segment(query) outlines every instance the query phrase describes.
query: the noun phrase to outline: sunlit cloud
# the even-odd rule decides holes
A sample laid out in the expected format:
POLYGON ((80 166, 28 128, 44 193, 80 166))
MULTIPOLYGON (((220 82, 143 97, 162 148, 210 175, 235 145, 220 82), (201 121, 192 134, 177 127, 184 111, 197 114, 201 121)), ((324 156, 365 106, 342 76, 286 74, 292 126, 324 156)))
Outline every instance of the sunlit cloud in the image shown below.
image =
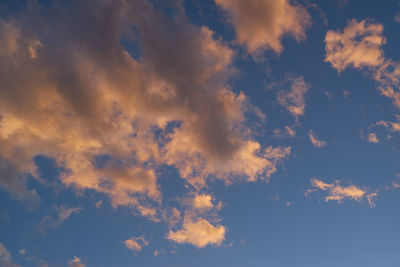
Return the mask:
POLYGON ((313 130, 310 130, 308 133, 308 134, 310 141, 313 145, 314 146, 318 148, 321 148, 327 145, 327 142, 319 139, 315 133, 314 134, 313 130))
POLYGON ((383 26, 377 23, 373 23, 366 20, 361 21, 351 20, 343 31, 339 31, 329 30, 326 35, 325 40, 326 48, 326 54, 325 61, 330 63, 339 73, 350 66, 357 68, 373 66, 374 67, 378 66, 384 62, 383 52, 381 46, 386 43, 386 39, 383 35, 383 26))
POLYGON ((141 236, 137 237, 131 237, 131 238, 124 241, 124 245, 130 250, 134 251, 135 252, 140 252, 144 246, 148 246, 149 242, 143 237, 145 236, 141 236))
POLYGON ((377 197, 377 193, 371 191, 366 188, 362 188, 351 184, 347 186, 342 186, 338 180, 335 180, 334 183, 326 183, 323 181, 316 178, 311 178, 311 185, 315 188, 307 190, 306 194, 316 191, 324 191, 329 194, 324 198, 325 202, 332 201, 336 201, 339 203, 343 203, 344 200, 349 200, 360 201, 366 199, 371 207, 375 207, 374 199, 377 197))
POLYGON ((299 4, 293 4, 288 0, 252 0, 248 1, 234 0, 214 0, 217 4, 228 13, 228 21, 232 23, 236 32, 238 42, 246 47, 251 54, 257 54, 267 49, 271 49, 278 54, 283 50, 282 41, 282 37, 286 35, 294 37, 298 41, 305 39, 306 35, 305 31, 311 25, 311 17, 305 8, 299 4))
POLYGON ((370 133, 368 136, 368 142, 373 143, 379 143, 379 140, 374 133, 370 133))
POLYGON ((167 238, 175 242, 182 244, 186 243, 191 244, 199 248, 202 248, 208 245, 221 245, 225 238, 226 228, 221 225, 214 225, 210 223, 210 222, 203 218, 199 218, 193 221, 191 218, 185 218, 181 229, 175 232, 171 230, 168 234, 167 238))
POLYGON ((86 265, 81 262, 81 259, 75 256, 74 256, 72 260, 68 262, 68 267, 85 267, 86 265))
POLYGON ((301 76, 297 77, 289 77, 287 80, 288 83, 290 83, 290 90, 280 90, 277 96, 279 104, 287 110, 297 121, 299 117, 304 115, 305 113, 306 102, 305 101, 305 95, 310 88, 310 85, 305 82, 304 77, 301 76))

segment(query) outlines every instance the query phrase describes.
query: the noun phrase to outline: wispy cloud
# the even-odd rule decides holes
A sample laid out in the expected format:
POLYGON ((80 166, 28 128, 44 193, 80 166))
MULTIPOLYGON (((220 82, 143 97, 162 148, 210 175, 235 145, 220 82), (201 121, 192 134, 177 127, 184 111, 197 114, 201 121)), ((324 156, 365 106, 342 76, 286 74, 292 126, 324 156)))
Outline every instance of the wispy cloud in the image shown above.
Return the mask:
POLYGON ((306 195, 312 192, 320 190, 329 193, 325 198, 325 202, 332 201, 336 201, 341 204, 345 200, 350 200, 361 201, 362 199, 366 199, 371 207, 375 207, 374 199, 377 195, 377 192, 373 192, 366 188, 362 188, 351 184, 347 186, 342 186, 338 180, 336 180, 332 183, 326 183, 323 181, 316 178, 311 178, 311 184, 315 189, 310 189, 306 191, 306 195))
POLYGON ((287 82, 290 83, 290 91, 283 90, 279 91, 277 96, 279 104, 283 107, 298 121, 299 117, 304 115, 305 113, 306 102, 305 101, 305 95, 310 88, 310 85, 305 82, 304 77, 301 76, 297 77, 291 77, 287 78, 287 82))
POLYGON ((40 231, 44 233, 47 229, 54 229, 59 227, 74 213, 78 213, 84 209, 80 207, 67 208, 67 207, 63 205, 60 205, 60 206, 56 208, 57 215, 55 217, 49 216, 45 216, 37 226, 37 227, 40 231))
POLYGON ((313 130, 310 130, 308 133, 309 138, 311 143, 316 147, 321 148, 327 145, 327 142, 319 139, 315 133, 314 134, 313 130))

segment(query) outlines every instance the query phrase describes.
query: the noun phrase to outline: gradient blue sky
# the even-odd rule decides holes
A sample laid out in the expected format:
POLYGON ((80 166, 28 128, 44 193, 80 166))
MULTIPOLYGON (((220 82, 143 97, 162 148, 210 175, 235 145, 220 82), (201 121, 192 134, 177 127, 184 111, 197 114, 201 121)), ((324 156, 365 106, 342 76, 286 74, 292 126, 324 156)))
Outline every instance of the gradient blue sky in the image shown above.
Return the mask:
POLYGON ((400 267, 400 166, 398 161, 400 153, 400 3, 396 0, 379 1, 343 0, 249 0, 159 1, 133 0, 41 1, 3 0, 0 4, 0 267, 34 266, 103 267, 154 266, 345 267, 400 267))

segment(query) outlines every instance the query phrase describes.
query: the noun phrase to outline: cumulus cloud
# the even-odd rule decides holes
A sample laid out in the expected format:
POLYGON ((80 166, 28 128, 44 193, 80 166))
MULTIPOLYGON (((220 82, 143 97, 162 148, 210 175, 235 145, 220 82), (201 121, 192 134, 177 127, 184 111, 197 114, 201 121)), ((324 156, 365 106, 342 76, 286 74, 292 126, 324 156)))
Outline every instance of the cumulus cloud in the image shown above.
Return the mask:
POLYGON ((46 216, 42 219, 39 225, 37 226, 39 230, 43 232, 47 229, 53 229, 57 228, 63 224, 73 213, 77 213, 81 211, 83 209, 79 207, 68 208, 63 205, 62 205, 58 207, 56 207, 57 215, 56 217, 46 216))
POLYGON ((133 251, 138 252, 142 250, 143 246, 146 246, 150 243, 143 237, 145 236, 142 236, 138 237, 132 237, 129 239, 124 241, 125 246, 129 249, 133 251))
POLYGON ((351 200, 360 201, 366 199, 371 207, 375 207, 374 199, 377 195, 377 192, 372 192, 368 189, 359 187, 355 185, 342 186, 338 180, 335 180, 334 183, 326 183, 323 181, 316 178, 311 178, 311 184, 315 189, 309 189, 306 193, 308 194, 312 192, 320 190, 325 191, 329 194, 325 198, 325 203, 332 200, 341 203, 345 200, 351 200))
POLYGON ((19 267, 20 265, 15 264, 11 262, 11 257, 10 253, 4 245, 0 242, 0 266, 3 267, 19 267))
POLYGON ((309 138, 311 143, 316 147, 321 148, 327 145, 327 142, 319 139, 315 133, 314 134, 313 130, 310 130, 308 133, 309 138))
POLYGON ((299 117, 305 115, 305 109, 306 105, 305 100, 305 95, 310 88, 310 85, 305 82, 304 77, 300 76, 298 77, 290 77, 286 80, 291 84, 289 91, 283 90, 279 91, 277 97, 279 104, 287 110, 297 121, 299 117))
MULTIPOLYGON (((325 40, 326 46, 326 56, 325 61, 329 62, 339 72, 351 66, 357 69, 365 67, 370 75, 377 83, 377 87, 381 94, 390 99, 396 108, 400 110, 400 63, 384 56, 382 46, 386 43, 386 39, 383 35, 383 25, 378 23, 374 23, 369 20, 363 20, 359 22, 353 19, 345 28, 343 32, 331 30, 327 32, 325 40)), ((392 131, 396 131, 400 129, 400 125, 396 122, 395 123, 380 121, 379 124, 388 128, 392 131)), ((375 140, 372 135, 372 140, 375 140)))
POLYGON ((182 244, 186 243, 191 244, 199 248, 202 248, 208 245, 221 245, 225 237, 226 230, 224 226, 220 225, 213 225, 207 220, 203 218, 199 218, 193 221, 192 219, 187 217, 184 221, 181 229, 175 232, 171 230, 168 234, 167 238, 176 242, 182 244))
POLYGON ((304 7, 299 4, 293 4, 288 0, 250 0, 246 1, 236 0, 215 0, 218 6, 227 12, 229 21, 233 24, 236 34, 238 42, 246 47, 251 54, 256 54, 266 49, 270 49, 279 54, 283 49, 281 38, 286 35, 294 37, 298 41, 305 39, 306 37, 305 31, 311 24, 310 16, 304 7))
POLYGON ((339 31, 329 30, 326 35, 325 40, 325 46, 326 54, 325 61, 330 63, 339 72, 344 71, 347 67, 352 66, 355 68, 368 67, 374 67, 378 66, 384 62, 383 51, 380 47, 386 43, 386 39, 383 35, 383 27, 380 23, 375 23, 365 20, 359 22, 355 20, 351 20, 343 31, 344 32, 339 31))
MULTIPOLYGON (((54 158, 65 171, 59 176, 64 185, 83 191, 89 189, 108 195, 113 207, 128 206, 137 210, 141 215, 156 219, 162 198, 155 169, 165 164, 176 167, 181 177, 197 188, 206 186, 208 177, 220 179, 229 184, 237 180, 267 180, 290 149, 262 147, 246 126, 249 103, 244 93, 233 93, 226 83, 234 72, 232 65, 234 51, 208 28, 191 24, 179 3, 171 4, 173 17, 166 15, 150 1, 71 1, 51 6, 66 5, 58 16, 51 16, 52 12, 38 14, 34 7, 12 20, 0 22, 0 81, 2 85, 0 89, 0 185, 21 199, 27 199, 32 202, 38 198, 36 192, 26 187, 26 174, 39 175, 32 159, 37 155, 45 155, 54 158), (123 38, 139 46, 139 57, 135 58, 120 44, 123 38), (96 159, 106 156, 107 160, 96 164, 96 159)), ((298 15, 298 8, 286 4, 291 13, 298 15)), ((300 30, 292 30, 300 36, 300 30)))
POLYGON ((79 258, 75 256, 74 256, 72 260, 68 262, 68 267, 85 267, 86 265, 81 262, 80 258, 79 258))

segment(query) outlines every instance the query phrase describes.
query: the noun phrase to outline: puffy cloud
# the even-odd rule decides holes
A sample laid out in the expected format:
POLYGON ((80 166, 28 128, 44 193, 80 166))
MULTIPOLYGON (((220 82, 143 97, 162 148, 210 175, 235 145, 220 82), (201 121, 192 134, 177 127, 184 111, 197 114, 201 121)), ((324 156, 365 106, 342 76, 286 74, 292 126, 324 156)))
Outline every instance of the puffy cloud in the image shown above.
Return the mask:
POLYGON ((41 221, 39 225, 37 226, 40 231, 44 231, 47 229, 53 229, 57 228, 63 224, 73 213, 77 213, 81 211, 83 209, 79 207, 69 208, 68 208, 63 205, 56 207, 57 215, 55 218, 50 216, 45 216, 41 221))
POLYGON ((375 192, 371 192, 370 190, 353 185, 344 186, 340 185, 339 181, 337 180, 333 183, 326 183, 323 181, 316 178, 311 178, 311 184, 315 189, 308 189, 307 194, 315 191, 320 190, 328 192, 328 194, 325 198, 326 203, 331 200, 338 201, 336 202, 341 203, 345 200, 350 200, 361 201, 362 199, 366 199, 371 207, 375 207, 374 199, 378 194, 375 192))
POLYGON ((184 223, 183 221, 182 229, 175 232, 171 230, 168 234, 167 238, 181 244, 188 243, 200 248, 204 247, 208 245, 221 245, 225 237, 226 230, 224 226, 220 225, 215 225, 215 226, 205 219, 203 218, 199 218, 193 221, 193 220, 189 218, 185 218, 184 223))
POLYGON ((11 262, 11 256, 9 252, 5 246, 0 242, 0 266, 3 267, 18 267, 20 266, 11 262))
POLYGON ((374 133, 370 133, 368 136, 368 142, 373 143, 379 143, 379 140, 374 133))
POLYGON ((246 47, 249 52, 255 54, 267 49, 271 49, 279 54, 283 49, 281 40, 284 35, 288 35, 292 36, 298 41, 306 38, 305 32, 311 23, 310 16, 304 7, 299 4, 293 4, 288 0, 251 0, 247 1, 235 0, 214 0, 217 4, 228 13, 228 19, 233 25, 236 32, 238 42, 246 47))
POLYGON ((376 67, 383 63, 384 60, 383 53, 381 46, 386 43, 386 39, 383 35, 383 26, 377 23, 373 23, 366 20, 359 21, 351 20, 342 32, 339 31, 329 30, 326 35, 325 40, 326 48, 325 46, 326 54, 325 61, 328 62, 336 69, 340 72, 344 70, 349 66, 353 66, 354 68, 369 67, 376 67))
POLYGON ((172 4, 173 19, 162 12, 149 1, 97 1, 58 3, 72 7, 62 9, 60 16, 36 15, 34 7, 23 14, 24 19, 16 19, 0 24, 0 39, 0 69, 0 185, 19 198, 33 202, 39 199, 34 191, 27 188, 25 174, 38 175, 33 159, 37 154, 52 157, 67 171, 61 173, 60 178, 63 183, 80 191, 91 189, 109 196, 114 207, 129 206, 136 209, 141 215, 156 219, 162 198, 155 170, 165 164, 176 167, 181 177, 197 187, 206 186, 207 179, 212 176, 223 180, 228 184, 240 179, 252 181, 265 180, 276 171, 276 165, 288 154, 289 148, 264 148, 256 141, 246 125, 246 113, 252 111, 244 93, 234 94, 226 83, 233 73, 232 62, 235 53, 208 28, 191 24, 186 17, 180 4, 172 4), (132 57, 121 43, 122 38, 139 45, 139 58, 132 57), (108 157, 104 162, 96 163, 98 157, 108 157), (138 38, 130 30, 133 26, 137 30, 138 38), (48 26, 44 31, 41 22, 48 26))
POLYGON ((86 265, 82 263, 80 259, 78 257, 74 256, 72 260, 68 262, 68 267, 85 267, 86 265))
POLYGON ((125 246, 129 249, 133 251, 137 252, 141 251, 143 246, 147 246, 148 245, 148 241, 142 236, 138 237, 132 237, 129 239, 124 241, 125 246))
POLYGON ((197 209, 209 209, 213 207, 212 199, 213 199, 211 195, 203 194, 199 194, 195 196, 193 200, 193 207, 197 209))
POLYGON ((291 83, 290 90, 288 91, 283 90, 279 92, 277 96, 279 104, 285 108, 297 121, 299 117, 304 115, 306 103, 305 102, 304 96, 310 88, 309 84, 305 83, 304 77, 300 76, 298 77, 288 77, 287 82, 291 83))
POLYGON ((327 142, 319 139, 311 129, 308 133, 309 138, 311 143, 316 147, 321 148, 327 145, 327 142))

